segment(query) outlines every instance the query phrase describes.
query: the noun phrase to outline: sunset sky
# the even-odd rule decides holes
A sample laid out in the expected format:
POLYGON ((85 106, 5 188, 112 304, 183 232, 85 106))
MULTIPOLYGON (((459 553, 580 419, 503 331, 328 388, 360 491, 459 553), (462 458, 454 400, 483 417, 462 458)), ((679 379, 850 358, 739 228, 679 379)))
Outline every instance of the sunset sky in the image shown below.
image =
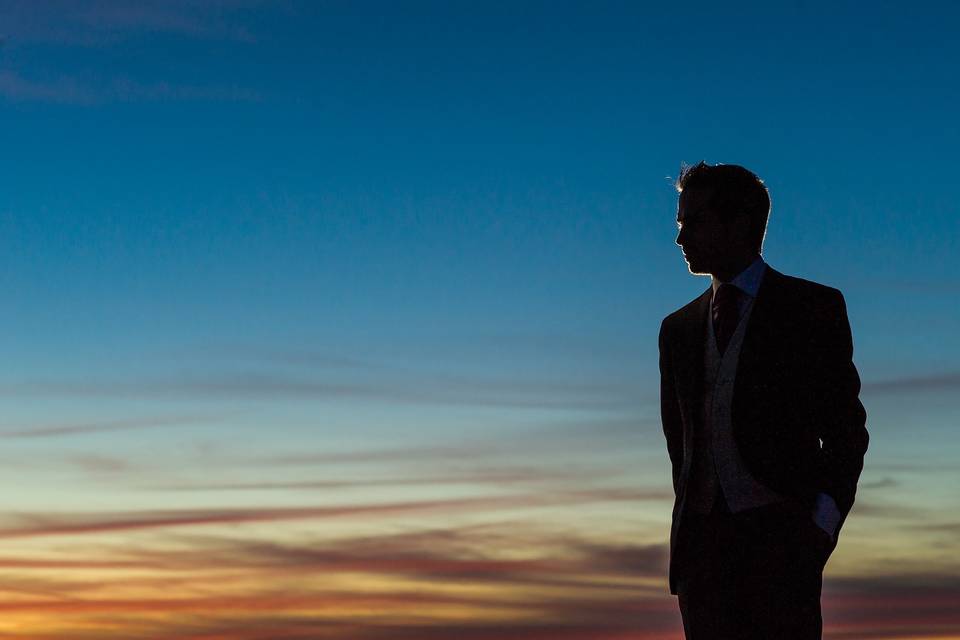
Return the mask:
POLYGON ((658 403, 657 336, 661 319, 701 293, 710 282, 689 274, 677 245, 675 178, 683 161, 743 164, 764 178, 774 202, 763 257, 777 270, 840 288, 846 297, 871 438, 857 500, 823 578, 825 639, 960 640, 960 315, 958 170, 960 82, 960 11, 948 3, 340 2, 0 0, 0 639, 681 640, 680 614, 667 586, 667 545, 673 496, 658 403))

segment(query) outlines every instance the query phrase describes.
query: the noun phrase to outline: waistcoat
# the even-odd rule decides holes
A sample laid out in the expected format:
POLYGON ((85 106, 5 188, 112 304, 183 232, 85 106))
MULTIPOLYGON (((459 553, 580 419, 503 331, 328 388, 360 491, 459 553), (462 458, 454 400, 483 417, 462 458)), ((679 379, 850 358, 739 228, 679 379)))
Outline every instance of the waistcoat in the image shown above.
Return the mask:
POLYGON ((698 430, 694 432, 693 457, 686 502, 694 513, 710 513, 715 501, 725 500, 729 510, 733 513, 787 499, 755 479, 744 464, 733 437, 731 411, 737 366, 744 336, 753 305, 753 299, 747 305, 724 353, 720 354, 716 344, 713 322, 708 318, 703 362, 704 372, 702 415, 698 430))

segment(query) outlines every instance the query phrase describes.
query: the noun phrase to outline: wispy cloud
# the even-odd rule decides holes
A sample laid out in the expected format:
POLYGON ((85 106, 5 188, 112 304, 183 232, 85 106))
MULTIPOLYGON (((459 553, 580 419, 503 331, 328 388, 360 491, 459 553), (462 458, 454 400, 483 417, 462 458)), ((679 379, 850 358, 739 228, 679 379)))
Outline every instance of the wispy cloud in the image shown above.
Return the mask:
POLYGON ((106 81, 95 81, 89 76, 70 76, 60 75, 50 78, 29 78, 17 72, 4 70, 0 72, 0 95, 10 101, 25 102, 47 102, 86 106, 110 103, 203 101, 218 102, 257 102, 262 98, 257 92, 242 87, 212 85, 208 86, 180 84, 166 81, 142 82, 124 77, 115 77, 106 81))
POLYGON ((35 80, 24 78, 20 74, 7 70, 0 70, 0 95, 10 100, 19 101, 35 101, 82 105, 91 105, 102 101, 100 93, 75 77, 62 76, 45 80, 35 80))
POLYGON ((888 488, 896 486, 899 486, 900 483, 890 476, 885 476, 879 480, 868 482, 860 482, 858 485, 858 490, 864 490, 862 489, 870 490, 882 488, 888 488))
MULTIPOLYGON (((463 637, 479 640, 524 639, 675 640, 681 633, 676 600, 665 593, 666 545, 639 545, 534 535, 548 551, 531 558, 500 558, 468 550, 517 550, 517 546, 498 547, 481 531, 434 531, 363 538, 343 544, 284 544, 251 539, 211 538, 188 549, 130 549, 127 563, 166 571, 144 579, 126 577, 130 568, 117 561, 115 587, 168 589, 165 596, 118 597, 97 592, 73 579, 19 579, 8 585, 24 596, 2 607, 8 617, 31 612, 55 613, 62 622, 60 638, 88 638, 70 624, 87 616, 120 616, 126 621, 121 631, 101 633, 100 637, 162 637, 301 638, 357 638, 375 640, 463 637), (336 586, 335 576, 361 574, 380 577, 380 588, 336 586), (185 598, 186 579, 170 572, 190 570, 204 592, 185 598), (83 598, 57 598, 74 592, 83 598), (224 575, 231 575, 232 584, 223 585, 224 575), (322 582, 312 582, 310 576, 322 576, 322 582)), ((826 577, 823 600, 825 636, 851 639, 946 638, 960 621, 954 604, 960 596, 960 583, 955 575, 933 572, 826 577)))
POLYGON ((637 403, 634 385, 624 381, 587 382, 557 379, 516 379, 414 374, 351 381, 320 379, 309 376, 270 372, 199 375, 147 380, 85 381, 30 381, 0 385, 0 394, 12 397, 27 396, 155 397, 162 396, 265 398, 297 398, 318 400, 352 398, 404 404, 470 405, 479 406, 582 409, 610 409, 632 407, 637 403))
MULTIPOLYGON (((67 640, 78 638, 230 638, 234 640, 291 639, 432 640, 459 638, 470 640, 620 640, 641 637, 645 640, 675 640, 679 627, 674 603, 665 598, 649 601, 632 596, 578 599, 574 602, 540 597, 517 602, 491 597, 432 594, 379 595, 367 593, 333 596, 328 594, 304 595, 292 591, 248 597, 239 596, 180 598, 176 597, 81 600, 59 604, 46 601, 0 605, 6 613, 39 612, 75 617, 79 614, 121 616, 128 621, 137 614, 152 614, 127 623, 119 634, 101 630, 95 637, 80 628, 58 630, 56 638, 67 640), (478 619, 465 618, 464 611, 473 611, 478 619), (168 615, 159 618, 157 611, 168 615)), ((20 639, 50 638, 54 636, 24 635, 21 631, 20 639)))
MULTIPOLYGON (((584 466, 581 462, 586 454, 595 451, 607 453, 611 450, 610 443, 601 442, 598 449, 591 449, 592 442, 584 445, 581 434, 562 434, 552 437, 544 437, 542 433, 536 431, 530 434, 520 434, 506 438, 479 438, 473 441, 463 441, 453 444, 383 448, 368 448, 338 451, 305 449, 300 451, 269 454, 260 454, 222 458, 217 462, 226 466, 236 466, 248 470, 260 467, 283 467, 376 464, 385 463, 405 465, 428 463, 432 469, 458 465, 458 473, 467 473, 469 469, 478 469, 477 462, 513 460, 519 454, 534 452, 544 460, 557 453, 564 457, 574 450, 578 455, 578 462, 564 461, 565 469, 572 473, 597 468, 584 466)), ((606 468, 592 476, 596 479, 626 474, 630 467, 612 463, 608 458, 606 468)), ((656 457, 664 466, 669 464, 658 447, 656 457)))
POLYGON ((922 508, 904 504, 885 501, 872 497, 868 498, 857 497, 854 507, 857 516, 863 516, 888 519, 921 520, 930 515, 929 511, 922 508))
MULTIPOLYGON (((308 348, 288 349, 241 343, 221 343, 197 345, 175 351, 178 357, 202 358, 206 361, 214 358, 218 360, 237 361, 259 365, 288 365, 307 368, 314 370, 363 370, 386 371, 392 368, 383 362, 347 355, 335 352, 308 348)), ((163 354, 171 354, 168 349, 163 354)))
MULTIPOLYGON (((32 613, 56 614, 62 622, 59 638, 84 637, 70 628, 71 621, 94 616, 123 617, 123 628, 106 637, 200 637, 192 634, 223 634, 230 638, 338 637, 349 628, 349 637, 448 637, 452 626, 477 639, 560 637, 585 638, 659 637, 678 630, 679 619, 673 599, 665 593, 666 544, 632 544, 546 531, 537 526, 501 522, 297 542, 223 536, 180 535, 159 546, 157 542, 96 550, 88 563, 64 562, 57 576, 35 580, 30 576, 0 578, 0 590, 7 585, 44 598, 21 598, 2 608, 8 617, 32 613), (86 591, 77 592, 82 576, 95 569, 108 587, 102 591, 86 580, 86 591), (361 582, 343 581, 347 576, 366 575, 361 582)), ((44 570, 57 567, 56 558, 31 557, 12 564, 11 568, 44 570)))
POLYGON ((325 490, 385 486, 446 486, 456 484, 487 485, 493 486, 550 483, 575 483, 580 486, 602 479, 616 477, 622 474, 615 471, 592 469, 551 469, 528 467, 511 467, 481 468, 453 471, 442 474, 378 477, 362 479, 239 482, 189 483, 144 487, 152 490, 173 491, 206 491, 325 490))
POLYGON ((393 462, 452 459, 474 459, 479 456, 484 456, 503 450, 500 446, 489 443, 465 443, 457 445, 428 446, 397 448, 366 449, 351 451, 332 452, 328 451, 306 451, 273 455, 256 455, 244 459, 243 464, 288 465, 351 464, 361 462, 393 462))
POLYGON ((922 376, 917 376, 897 378, 879 381, 864 382, 862 386, 864 391, 871 392, 903 392, 926 391, 953 390, 960 388, 960 372, 946 372, 922 376))
POLYGON ((117 457, 98 454, 82 454, 78 455, 65 456, 65 461, 70 464, 76 465, 84 470, 96 473, 116 473, 128 471, 134 467, 127 461, 117 457))
POLYGON ((72 71, 50 71, 43 49, 73 50, 79 47, 119 47, 131 39, 162 35, 196 39, 250 43, 256 39, 241 18, 245 10, 259 3, 238 1, 195 2, 188 0, 93 0, 82 2, 50 0, 11 1, 0 3, 0 51, 5 66, 0 72, 0 97, 10 102, 44 102, 88 107, 112 103, 169 102, 253 102, 261 100, 260 93, 250 88, 222 82, 198 83, 193 79, 130 77, 97 65, 95 57, 88 59, 92 66, 84 66, 82 58, 70 54, 72 71))
POLYGON ((915 458, 888 462, 880 461, 871 464, 870 466, 873 471, 887 471, 917 473, 960 473, 960 462, 955 462, 926 458, 915 458))
POLYGON ((960 534, 960 521, 935 522, 922 522, 911 525, 913 529, 920 529, 928 531, 960 534))
MULTIPOLYGON (((675 640, 682 635, 676 600, 666 593, 667 544, 646 544, 559 532, 527 521, 506 521, 298 541, 190 533, 89 551, 83 560, 35 556, 0 558, 0 567, 7 569, 0 586, 20 595, 0 607, 8 619, 35 614, 57 616, 57 638, 89 638, 80 622, 108 616, 124 622, 120 627, 99 632, 99 638, 202 637, 259 638, 357 638, 369 640, 464 637, 476 640, 545 640, 549 638, 616 640, 675 640), (28 572, 60 569, 54 577, 9 574, 17 569, 28 572), (83 578, 91 571, 99 571, 97 584, 83 578)), ((954 603, 960 595, 960 582, 952 571, 885 572, 878 566, 871 575, 826 576, 823 596, 825 636, 849 639, 945 638, 960 622, 954 603)), ((22 634, 22 638, 52 637, 22 634)))
POLYGON ((529 509, 539 507, 618 501, 628 502, 649 499, 649 494, 636 490, 611 488, 602 489, 547 491, 532 494, 507 496, 487 496, 464 498, 334 506, 280 507, 259 507, 228 509, 154 510, 111 513, 59 514, 19 514, 12 519, 25 524, 0 528, 0 538, 24 538, 61 535, 77 535, 191 526, 224 525, 247 523, 376 516, 394 516, 405 513, 417 513, 427 516, 449 515, 480 509, 529 509))
POLYGON ((960 614, 954 604, 960 600, 960 579, 954 574, 929 572, 908 574, 880 574, 857 577, 834 577, 824 582, 824 622, 831 637, 864 639, 925 638, 950 638, 960 627, 960 614))
POLYGON ((217 39, 251 42, 257 40, 248 26, 239 20, 239 10, 262 3, 246 0, 218 0, 203 2, 191 0, 88 0, 81 2, 69 0, 8 0, 0 4, 0 35, 13 45, 24 43, 70 46, 105 46, 137 35, 154 34, 169 34, 192 38, 217 39))
POLYGON ((117 420, 107 420, 95 422, 81 422, 72 424, 40 425, 16 429, 0 430, 0 438, 43 438, 78 435, 125 430, 146 429, 162 427, 214 422, 223 419, 218 416, 204 415, 193 416, 173 416, 150 418, 136 418, 117 420))
POLYGON ((665 544, 646 545, 584 540, 580 537, 544 534, 532 539, 522 526, 516 536, 488 527, 474 529, 458 528, 428 530, 397 534, 385 534, 315 543, 297 543, 215 537, 193 538, 189 549, 178 548, 165 551, 137 550, 123 556, 129 561, 176 570, 188 568, 205 569, 221 567, 256 569, 286 569, 307 573, 319 570, 401 575, 429 579, 452 579, 501 582, 505 585, 594 585, 605 577, 604 588, 617 589, 616 577, 625 580, 618 585, 634 590, 639 588, 638 578, 663 578, 667 567, 668 551, 665 544), (538 546, 551 549, 549 553, 531 554, 524 558, 509 557, 511 550, 532 549, 538 546))

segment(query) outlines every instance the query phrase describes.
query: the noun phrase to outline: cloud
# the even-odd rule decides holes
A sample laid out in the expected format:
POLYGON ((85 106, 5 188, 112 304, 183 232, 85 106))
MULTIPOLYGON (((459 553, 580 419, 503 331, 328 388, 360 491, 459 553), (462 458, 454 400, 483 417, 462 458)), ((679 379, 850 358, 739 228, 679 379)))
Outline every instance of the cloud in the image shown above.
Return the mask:
MULTIPOLYGON (((256 102, 262 100, 259 92, 246 87, 215 82, 200 84, 153 78, 148 81, 113 73, 111 69, 84 69, 70 73, 45 70, 44 54, 36 55, 38 46, 65 49, 80 47, 110 47, 134 38, 162 34, 203 40, 252 42, 256 39, 239 19, 245 9, 257 3, 236 1, 198 2, 187 0, 92 0, 82 2, 45 0, 13 0, 0 3, 0 44, 9 63, 17 66, 0 70, 0 97, 10 102, 41 102, 88 107, 112 103, 173 102, 256 102)), ((66 55, 74 66, 83 60, 71 52, 66 55)))
MULTIPOLYGON (((287 349, 239 343, 217 343, 197 346, 189 349, 182 349, 177 352, 179 356, 200 357, 207 361, 211 358, 230 360, 252 361, 258 364, 287 365, 317 369, 350 370, 391 370, 389 365, 360 358, 307 348, 287 349)), ((170 354, 167 349, 163 354, 170 354)))
POLYGON ((112 103, 204 101, 211 102, 255 102, 261 100, 260 93, 242 87, 212 85, 208 86, 179 84, 162 81, 145 83, 124 77, 115 77, 107 81, 94 82, 89 76, 69 76, 61 75, 45 79, 28 78, 17 72, 2 70, 0 74, 0 96, 14 102, 48 102, 84 106, 90 106, 112 103))
POLYGON ((938 473, 943 472, 960 472, 960 463, 952 462, 943 462, 935 460, 925 459, 915 459, 895 462, 878 462, 870 464, 870 468, 875 471, 891 471, 915 473, 920 472, 938 473))
POLYGON ((861 516, 910 520, 919 521, 923 520, 931 514, 930 510, 898 503, 885 502, 877 499, 857 497, 853 508, 857 516, 861 516))
POLYGON ((960 521, 952 521, 950 522, 924 522, 911 525, 913 529, 919 529, 936 532, 955 533, 960 537, 960 521))
POLYGON ((601 362, 608 366, 617 363, 628 366, 648 354, 655 357, 656 341, 647 349, 631 335, 601 335, 551 332, 472 332, 468 334, 450 333, 442 335, 433 334, 433 342, 409 348, 413 357, 441 358, 445 360, 482 359, 489 362, 500 361, 506 365, 520 355, 525 358, 535 358, 540 362, 596 363, 601 362))
POLYGON ((455 484, 518 485, 535 483, 550 483, 574 481, 580 485, 601 479, 619 476, 619 473, 590 469, 549 469, 529 467, 479 467, 474 469, 453 471, 439 474, 381 477, 367 479, 275 481, 210 482, 174 484, 147 487, 152 490, 171 491, 233 491, 342 489, 384 486, 444 486, 455 484))
POLYGON ((355 398, 389 403, 573 409, 612 409, 632 407, 636 404, 634 385, 618 382, 586 382, 562 380, 468 378, 457 376, 427 376, 408 373, 383 379, 367 379, 356 381, 330 380, 303 375, 263 372, 247 373, 183 376, 148 380, 84 381, 30 381, 0 385, 0 395, 13 397, 34 396, 145 397, 183 396, 205 398, 239 397, 244 398, 298 398, 316 400, 355 398))
POLYGON ((69 463, 76 465, 87 471, 98 473, 114 473, 127 471, 133 468, 127 461, 119 458, 97 454, 84 454, 68 456, 64 459, 69 463))
POLYGON ((596 587, 600 583, 603 589, 638 589, 640 585, 627 579, 660 578, 666 575, 667 549, 665 544, 640 545, 607 543, 546 534, 534 541, 522 536, 496 536, 496 545, 487 540, 489 532, 449 529, 397 534, 389 534, 305 544, 220 538, 194 539, 191 550, 138 551, 127 558, 141 558, 145 565, 167 567, 171 569, 229 567, 233 569, 286 569, 299 573, 328 572, 358 572, 415 577, 430 581, 445 580, 495 582, 511 585, 596 587), (541 552, 520 558, 510 556, 519 549, 533 550, 539 547, 541 552))
POLYGON ((84 571, 94 569, 155 569, 162 568, 162 565, 142 559, 133 560, 111 559, 69 559, 61 557, 46 557, 0 556, 0 569, 10 570, 15 569, 34 569, 63 571, 68 570, 79 570, 84 571))
POLYGON ((504 451, 504 447, 488 443, 468 443, 456 445, 440 445, 400 448, 374 449, 334 452, 324 451, 320 452, 306 451, 273 455, 258 455, 240 460, 246 469, 249 465, 277 465, 286 466, 305 465, 309 466, 335 464, 349 464, 369 462, 412 462, 427 460, 474 459, 504 451))
MULTIPOLYGON (((523 522, 489 523, 298 542, 192 534, 172 537, 159 547, 156 538, 96 552, 86 564, 68 560, 42 587, 45 598, 21 598, 0 607, 8 618, 29 612, 57 616, 57 638, 84 637, 72 621, 108 616, 120 622, 114 636, 105 631, 97 637, 194 637, 195 633, 234 638, 332 637, 371 638, 442 636, 453 628, 478 639, 561 637, 619 638, 624 632, 668 633, 677 631, 679 619, 673 599, 666 594, 666 544, 638 545, 565 535, 523 522), (82 599, 70 596, 90 568, 100 568, 101 592, 88 580, 82 599), (368 575, 358 583, 343 582, 342 576, 368 575)), ((56 558, 18 558, 13 568, 57 569, 56 558)), ((0 582, 27 587, 31 580, 5 574, 0 582)))
POLYGON ((824 582, 824 623, 829 637, 862 639, 927 638, 945 638, 949 630, 960 628, 960 613, 955 606, 960 600, 960 578, 955 574, 928 572, 918 573, 831 577, 824 582))
MULTIPOLYGON (((189 534, 149 539, 94 554, 86 561, 107 571, 100 579, 108 588, 101 592, 90 582, 81 587, 82 561, 67 562, 57 578, 0 577, 0 587, 16 588, 21 596, 0 606, 8 620, 25 613, 50 616, 58 622, 56 638, 91 638, 79 622, 108 617, 119 622, 114 631, 100 631, 97 638, 226 637, 247 640, 267 638, 342 638, 380 640, 463 637, 479 640, 628 639, 674 640, 682 634, 676 600, 666 593, 667 544, 648 544, 567 534, 527 521, 500 522, 298 541, 189 534), (340 581, 340 576, 367 576, 352 583, 340 581)), ((960 595, 960 578, 951 570, 883 573, 883 567, 874 567, 871 575, 826 576, 823 599, 825 636, 848 639, 942 638, 960 623, 955 603, 960 595)), ((10 558, 25 567, 56 568, 56 558, 10 558)))
POLYGON ((241 22, 240 10, 260 4, 247 0, 216 0, 201 2, 190 0, 89 0, 82 2, 67 0, 8 0, 0 4, 0 35, 16 46, 23 44, 39 44, 77 47, 106 46, 137 36, 152 34, 166 34, 198 39, 229 40, 248 43, 256 42, 256 38, 247 25, 241 22))
POLYGON ((249 508, 134 511, 114 513, 54 514, 19 514, 13 518, 25 524, 0 529, 0 538, 6 539, 66 535, 70 536, 191 526, 220 525, 233 525, 249 523, 374 516, 395 516, 408 513, 425 516, 450 515, 478 510, 527 509, 544 506, 554 506, 616 501, 637 501, 650 498, 646 492, 615 488, 575 491, 545 491, 533 494, 506 496, 487 496, 464 498, 334 506, 280 507, 253 507, 249 508))
MULTIPOLYGON (((352 640, 447 640, 451 638, 466 640, 628 640, 642 638, 646 640, 675 640, 680 630, 676 605, 665 599, 651 604, 630 597, 619 601, 555 603, 551 606, 532 609, 527 615, 531 620, 516 618, 494 621, 440 618, 432 622, 424 620, 427 616, 410 616, 408 621, 399 616, 363 619, 329 621, 325 618, 294 614, 289 616, 273 615, 246 616, 243 624, 234 618, 180 620, 152 627, 147 637, 228 637, 235 640, 294 639, 329 640, 348 638, 352 640)), ((487 609, 497 611, 496 602, 487 605, 487 609)))
MULTIPOLYGON (((118 601, 105 608, 86 605, 63 607, 67 611, 127 614, 131 611, 171 610, 176 616, 146 616, 128 624, 119 635, 90 635, 81 628, 58 630, 56 638, 64 640, 83 638, 230 638, 234 640, 340 640, 446 640, 453 638, 468 640, 625 640, 639 638, 646 640, 675 640, 680 629, 676 604, 665 599, 649 603, 632 598, 599 601, 551 602, 551 606, 521 608, 484 598, 473 598, 479 620, 464 619, 464 606, 455 598, 408 597, 402 602, 370 595, 352 600, 331 599, 328 606, 353 612, 349 618, 330 614, 321 599, 291 596, 247 600, 242 598, 205 598, 184 602, 171 599, 171 607, 164 607, 165 599, 148 602, 118 601), (437 611, 435 618, 420 612, 437 611), (311 608, 318 608, 317 613, 302 613, 311 608), (369 611, 391 612, 377 615, 369 611), (445 607, 451 614, 441 615, 445 607)), ((25 640, 35 637, 20 634, 17 638, 25 640)), ((55 606, 42 608, 55 613, 55 606)))
POLYGON ((862 489, 870 490, 882 488, 888 488, 896 486, 899 486, 900 483, 890 476, 885 476, 877 481, 865 482, 860 482, 858 485, 858 490, 864 490, 862 489))
POLYGON ((108 85, 100 91, 103 102, 177 102, 188 101, 211 102, 256 102, 263 99, 258 92, 244 87, 216 85, 194 85, 174 83, 162 81, 145 83, 128 78, 121 77, 112 79, 108 85))
POLYGON ((654 577, 666 575, 669 561, 669 547, 663 544, 616 544, 596 542, 582 542, 573 546, 584 558, 584 567, 596 572, 609 572, 626 575, 638 575, 654 577))
MULTIPOLYGON (((268 544, 252 541, 210 540, 211 548, 184 555, 169 553, 177 568, 193 564, 198 579, 220 562, 236 576, 246 568, 277 586, 264 587, 261 593, 243 592, 232 586, 220 596, 207 590, 191 597, 178 596, 175 588, 165 597, 109 597, 87 592, 82 600, 18 599, 1 607, 8 616, 31 611, 55 614, 65 623, 57 638, 87 637, 70 631, 70 621, 81 615, 109 616, 126 621, 117 635, 103 634, 98 637, 192 637, 204 634, 251 640, 258 638, 356 638, 374 640, 463 637, 481 640, 566 638, 573 639, 677 638, 681 630, 675 598, 621 582, 621 590, 611 590, 604 571, 589 570, 611 561, 619 570, 608 574, 618 580, 641 578, 630 564, 618 564, 616 558, 664 557, 665 547, 645 548, 568 539, 568 546, 549 547, 545 562, 464 559, 462 569, 429 531, 418 547, 410 536, 395 542, 385 535, 379 554, 361 544, 359 550, 268 544), (423 582, 394 583, 394 589, 371 591, 311 587, 306 577, 322 573, 329 581, 334 575, 358 571, 374 574, 419 576, 423 582), (270 573, 255 571, 292 570, 288 577, 298 588, 283 587, 285 581, 270 573), (593 550, 575 561, 577 548, 593 550), (495 589, 466 590, 487 583, 495 589), (566 575, 568 582, 551 580, 566 575)), ((960 621, 954 604, 960 595, 960 583, 954 574, 920 573, 830 577, 825 580, 823 603, 825 636, 849 639, 941 638, 960 621)), ((43 593, 54 594, 58 584, 54 581, 32 585, 43 593)), ((172 585, 178 582, 157 578, 156 585, 172 585)), ((663 568, 653 564, 650 569, 661 578, 663 568)))
MULTIPOLYGON (((437 486, 447 482, 504 485, 538 482, 573 484, 579 487, 590 486, 605 480, 621 483, 633 471, 632 462, 635 458, 614 462, 608 458, 609 446, 601 450, 605 456, 603 466, 585 463, 587 448, 561 439, 544 440, 531 445, 524 436, 503 440, 471 442, 452 445, 373 449, 336 452, 326 451, 309 451, 220 459, 218 465, 243 469, 248 476, 254 468, 330 467, 334 465, 350 465, 353 477, 358 474, 357 466, 366 464, 365 479, 357 483, 352 480, 341 480, 349 486, 378 485, 387 481, 377 469, 382 466, 393 468, 397 465, 404 465, 411 470, 399 478, 401 484, 431 484, 435 479, 437 486), (555 455, 562 459, 562 468, 555 463, 551 467, 477 466, 477 462, 513 460, 527 451, 535 451, 543 460, 555 455), (453 467, 439 474, 419 475, 425 462, 433 468, 453 467), (578 462, 570 462, 569 454, 575 451, 578 462)), ((667 484, 634 491, 637 499, 673 501, 675 497, 668 481, 669 469, 664 474, 667 484)), ((262 484, 258 480, 249 488, 256 488, 262 484)), ((232 483, 216 483, 221 488, 232 483)))
POLYGON ((960 372, 945 372, 936 374, 898 378, 880 381, 866 382, 862 385, 863 391, 872 393, 881 392, 906 392, 952 390, 960 389, 960 372))
POLYGON ((78 435, 123 430, 140 429, 193 424, 200 422, 209 422, 222 419, 221 417, 195 415, 197 416, 173 416, 150 418, 134 418, 110 421, 88 422, 83 422, 72 424, 48 425, 34 426, 25 428, 0 431, 0 438, 40 438, 78 435))
POLYGON ((92 105, 102 101, 99 93, 76 78, 66 76, 62 76, 42 81, 27 79, 14 72, 6 70, 0 70, 0 95, 10 100, 17 101, 34 101, 81 105, 92 105))

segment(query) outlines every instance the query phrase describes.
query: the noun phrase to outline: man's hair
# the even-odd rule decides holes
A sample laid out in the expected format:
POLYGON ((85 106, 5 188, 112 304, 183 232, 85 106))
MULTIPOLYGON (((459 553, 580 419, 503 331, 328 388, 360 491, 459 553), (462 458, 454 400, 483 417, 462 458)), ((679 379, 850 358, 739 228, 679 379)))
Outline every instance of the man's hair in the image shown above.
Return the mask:
POLYGON ((710 165, 702 161, 693 166, 681 165, 681 173, 674 183, 678 193, 682 193, 685 189, 708 190, 712 192, 708 205, 717 211, 721 218, 727 220, 732 219, 739 211, 745 211, 750 219, 751 233, 758 251, 762 246, 771 207, 768 190, 758 176, 741 166, 728 164, 710 165))

